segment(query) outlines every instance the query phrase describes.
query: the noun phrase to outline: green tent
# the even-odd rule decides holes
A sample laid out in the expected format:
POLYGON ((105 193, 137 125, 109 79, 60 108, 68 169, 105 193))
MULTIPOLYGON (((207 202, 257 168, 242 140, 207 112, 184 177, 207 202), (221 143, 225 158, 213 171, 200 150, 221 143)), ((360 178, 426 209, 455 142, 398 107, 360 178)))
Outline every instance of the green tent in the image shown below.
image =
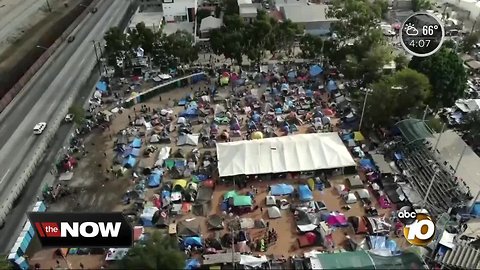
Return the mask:
POLYGON ((323 269, 401 269, 426 269, 423 261, 417 254, 410 252, 404 252, 403 254, 394 256, 381 256, 365 251, 353 251, 355 252, 328 253, 318 254, 317 257, 321 264, 323 269))
POLYGON ((427 124, 423 121, 419 119, 406 119, 396 123, 395 126, 401 133, 404 139, 409 143, 413 143, 418 141, 422 141, 427 138, 433 137, 433 132, 427 124))
POLYGON ((224 198, 224 200, 229 200, 227 199, 233 198, 238 196, 237 192, 234 190, 230 190, 232 191, 227 191, 229 192, 225 193, 224 198))
POLYGON ((249 196, 237 196, 233 197, 233 205, 236 206, 242 207, 245 206, 251 206, 252 204, 252 198, 249 196))
POLYGON ((323 269, 370 269, 374 270, 375 268, 372 261, 370 255, 365 251, 357 251, 353 252, 329 253, 318 254, 317 257, 321 264, 323 269))

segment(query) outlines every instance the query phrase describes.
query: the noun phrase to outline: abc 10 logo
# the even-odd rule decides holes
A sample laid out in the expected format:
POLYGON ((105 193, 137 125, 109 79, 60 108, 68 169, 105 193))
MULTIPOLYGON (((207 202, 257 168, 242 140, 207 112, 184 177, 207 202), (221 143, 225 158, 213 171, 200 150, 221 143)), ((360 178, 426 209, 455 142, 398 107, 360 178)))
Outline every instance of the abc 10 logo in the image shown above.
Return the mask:
POLYGON ((403 230, 404 236, 409 243, 416 246, 426 246, 434 240, 436 230, 435 225, 431 218, 428 214, 421 213, 417 213, 412 207, 408 206, 404 206, 397 212, 397 217, 404 226, 403 230))

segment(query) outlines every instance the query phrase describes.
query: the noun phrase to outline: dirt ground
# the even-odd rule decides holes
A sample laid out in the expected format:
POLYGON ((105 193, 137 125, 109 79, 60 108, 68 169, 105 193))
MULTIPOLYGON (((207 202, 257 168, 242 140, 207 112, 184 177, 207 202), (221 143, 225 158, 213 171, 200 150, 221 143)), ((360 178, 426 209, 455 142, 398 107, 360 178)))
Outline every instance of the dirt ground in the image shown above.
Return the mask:
POLYGON ((0 98, 18 81, 29 68, 43 53, 44 49, 35 46, 50 47, 56 40, 84 9, 83 6, 79 8, 78 3, 88 4, 90 0, 49 0, 53 12, 49 13, 44 11, 39 12, 40 15, 35 16, 37 22, 29 27, 22 30, 22 35, 10 42, 10 46, 3 49, 0 55, 0 72, 3 76, 0 77, 0 98), (69 6, 64 6, 66 2, 69 6))
MULTIPOLYGON (((79 161, 79 165, 74 171, 74 178, 67 184, 79 190, 78 194, 63 198, 51 205, 49 211, 120 211, 127 207, 121 204, 121 200, 123 193, 134 185, 129 175, 115 179, 105 171, 112 166, 113 152, 113 141, 117 132, 128 126, 128 115, 133 117, 135 113, 133 109, 127 109, 121 114, 117 114, 109 130, 91 134, 85 142, 86 149, 88 153, 86 157, 79 161)), ((277 183, 287 183, 295 185, 304 180, 283 180, 279 181, 275 180, 264 182, 260 182, 254 185, 258 190, 255 200, 257 205, 263 209, 241 216, 256 219, 262 218, 270 223, 270 228, 274 228, 279 233, 277 242, 268 248, 266 254, 278 256, 289 256, 295 254, 301 254, 314 249, 323 249, 320 247, 298 248, 295 224, 293 214, 288 210, 282 210, 282 218, 270 220, 267 214, 267 208, 264 204, 268 186, 277 183)), ((324 202, 329 211, 338 211, 343 213, 347 216, 364 216, 365 212, 360 202, 350 205, 352 209, 346 210, 342 208, 344 204, 334 186, 338 184, 345 184, 346 174, 329 179, 331 187, 321 191, 314 191, 314 200, 324 202)), ((166 108, 171 101, 180 99, 192 91, 192 86, 178 89, 162 94, 162 103, 155 97, 145 104, 152 108, 166 108)), ((355 235, 351 229, 335 229, 333 237, 335 244, 335 249, 342 248, 346 240, 345 234, 349 235, 358 242, 362 242, 363 236, 355 235)), ((219 208, 223 195, 233 187, 218 185, 213 193, 211 214, 221 214, 219 208)), ((203 237, 213 234, 206 229, 206 217, 195 217, 192 213, 188 213, 179 220, 194 218, 201 220, 203 237)), ((253 229, 249 231, 253 239, 257 239, 266 234, 266 229, 253 229)), ((139 161, 140 166, 152 166, 155 162, 154 158, 141 157, 139 161)), ((374 205, 379 211, 381 215, 385 214, 388 218, 390 210, 381 209, 374 199, 374 205)), ((150 201, 157 189, 147 191, 146 199, 150 201)), ((184 108, 178 107, 173 108, 176 114, 184 108)), ((193 128, 194 132, 200 131, 200 124, 193 128)), ((204 87, 204 83, 193 86, 193 88, 204 87)), ((247 189, 238 190, 241 194, 251 190, 247 189)), ((220 95, 225 95, 226 90, 220 90, 220 95)), ((171 148, 175 151, 177 147, 172 143, 171 148)), ((137 104, 136 108, 138 113, 141 104, 137 104)), ((168 175, 162 180, 168 181, 168 175)), ((399 242, 401 248, 405 243, 399 242)), ((184 149, 186 153, 190 149, 184 149)))

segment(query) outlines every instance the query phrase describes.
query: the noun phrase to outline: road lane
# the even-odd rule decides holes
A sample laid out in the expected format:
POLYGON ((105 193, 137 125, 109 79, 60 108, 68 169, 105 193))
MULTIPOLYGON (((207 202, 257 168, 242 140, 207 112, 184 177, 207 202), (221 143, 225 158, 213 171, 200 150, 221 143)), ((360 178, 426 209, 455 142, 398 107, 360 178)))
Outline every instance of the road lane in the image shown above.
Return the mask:
MULTIPOLYGON (((66 63, 64 67, 57 75, 51 84, 44 92, 24 118, 17 126, 13 134, 0 149, 0 171, 4 171, 4 168, 14 168, 14 172, 23 173, 22 168, 25 160, 27 163, 30 155, 35 150, 35 146, 38 142, 40 136, 33 135, 32 129, 35 124, 39 122, 51 122, 54 112, 64 106, 62 101, 66 100, 73 93, 72 90, 78 87, 79 81, 79 75, 83 72, 90 72, 83 70, 85 62, 94 63, 93 48, 90 44, 89 40, 97 38, 99 34, 103 34, 106 29, 116 18, 115 16, 122 6, 118 0, 105 14, 85 38, 71 57, 66 63)), ((4 193, 15 183, 13 181, 4 180, 2 184, 4 192, 0 191, 0 198, 4 198, 4 193)))
MULTIPOLYGON (((91 40, 101 40, 105 32, 111 27, 119 24, 129 5, 128 0, 104 0, 102 6, 103 10, 99 9, 97 13, 103 14, 97 20, 93 20, 93 16, 78 32, 77 37, 78 43, 76 48, 69 44, 60 53, 58 60, 54 59, 52 63, 37 75, 31 83, 24 96, 2 121, 1 128, 0 141, 5 140, 0 149, 0 200, 6 198, 15 184, 15 179, 19 178, 33 153, 39 146, 42 136, 34 136, 32 129, 35 124, 43 121, 48 123, 59 117, 58 112, 65 106, 64 101, 76 96, 81 86, 89 76, 96 61, 91 40), (45 90, 39 93, 35 90, 40 85, 36 82, 40 82, 45 90), (79 38, 82 33, 86 33, 79 38)), ((7 222, 15 223, 19 221, 8 217, 7 222)), ((53 162, 48 165, 50 169, 53 162)), ((55 139, 51 144, 56 144, 55 139)), ((26 185, 29 189, 30 182, 26 185)))
POLYGON ((30 81, 18 96, 14 100, 0 115, 0 142, 6 142, 10 136, 14 133, 16 127, 21 119, 25 118, 27 113, 41 97, 52 82, 83 41, 92 30, 100 21, 103 16, 114 0, 102 0, 97 6, 98 12, 88 14, 84 23, 71 34, 77 36, 73 42, 64 44, 58 48, 56 52, 30 81), (12 121, 12 118, 17 119, 12 121))

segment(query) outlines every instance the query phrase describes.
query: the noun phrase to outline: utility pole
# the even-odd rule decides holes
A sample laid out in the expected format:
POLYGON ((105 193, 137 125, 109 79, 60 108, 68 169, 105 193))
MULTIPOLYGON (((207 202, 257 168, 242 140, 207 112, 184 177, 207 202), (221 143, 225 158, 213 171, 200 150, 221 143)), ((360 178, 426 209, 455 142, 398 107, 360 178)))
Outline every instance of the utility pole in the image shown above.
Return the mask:
POLYGON ((52 12, 52 10, 51 6, 49 2, 49 0, 44 0, 46 1, 46 5, 49 12, 52 12))
POLYGON ((464 155, 468 147, 469 146, 465 145, 460 156, 458 161, 456 165, 454 171, 454 173, 455 175, 457 171, 461 161, 462 161, 464 155))
POLYGON ((426 204, 430 193, 434 182, 435 182, 437 174, 441 171, 440 170, 435 164, 434 167, 434 173, 431 179, 430 183, 428 187, 423 201, 421 207, 422 210, 425 209, 426 204))
POLYGON ((425 121, 426 117, 428 112, 429 106, 427 105, 424 111, 423 118, 422 116, 422 121, 425 121))
POLYGON ((369 89, 365 89, 365 95, 362 111, 358 130, 361 131, 362 124, 363 122, 364 114, 366 106, 369 93, 370 93, 373 91, 369 89))
POLYGON ((94 50, 98 66, 99 75, 102 76, 101 65, 101 64, 97 50, 97 48, 95 40, 92 40, 93 46, 94 46, 94 50))

